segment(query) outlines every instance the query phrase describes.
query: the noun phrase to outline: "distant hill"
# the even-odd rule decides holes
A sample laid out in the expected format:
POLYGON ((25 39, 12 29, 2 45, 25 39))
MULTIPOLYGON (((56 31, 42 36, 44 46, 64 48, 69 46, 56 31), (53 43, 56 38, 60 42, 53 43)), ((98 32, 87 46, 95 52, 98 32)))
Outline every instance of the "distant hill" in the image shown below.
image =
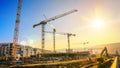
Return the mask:
POLYGON ((108 44, 104 44, 99 47, 105 47, 106 46, 108 50, 109 53, 115 54, 116 50, 119 52, 120 55, 120 43, 112 43, 108 44))
MULTIPOLYGON (((86 46, 86 50, 92 50, 97 54, 98 54, 105 48, 103 47, 107 47, 108 51, 109 52, 107 53, 114 54, 116 53, 116 49, 119 53, 120 55, 120 43, 109 43, 111 44, 106 44, 98 45, 87 47, 86 46), (95 48, 95 46, 96 46, 96 47, 95 48)), ((72 50, 77 51, 84 51, 83 48, 75 48, 72 50)), ((59 51, 65 52, 65 49, 60 49, 59 51)))

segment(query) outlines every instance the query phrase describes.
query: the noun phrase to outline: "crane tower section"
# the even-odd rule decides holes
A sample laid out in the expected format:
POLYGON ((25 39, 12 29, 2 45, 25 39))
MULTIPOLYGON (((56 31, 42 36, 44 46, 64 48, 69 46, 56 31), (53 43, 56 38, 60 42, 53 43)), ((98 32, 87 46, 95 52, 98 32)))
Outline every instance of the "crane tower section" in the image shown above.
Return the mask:
POLYGON ((20 19, 20 15, 22 3, 22 0, 18 0, 18 4, 17 13, 15 26, 14 35, 13 44, 12 51, 12 55, 11 53, 12 57, 14 57, 15 59, 17 50, 18 37, 19 29, 20 19))

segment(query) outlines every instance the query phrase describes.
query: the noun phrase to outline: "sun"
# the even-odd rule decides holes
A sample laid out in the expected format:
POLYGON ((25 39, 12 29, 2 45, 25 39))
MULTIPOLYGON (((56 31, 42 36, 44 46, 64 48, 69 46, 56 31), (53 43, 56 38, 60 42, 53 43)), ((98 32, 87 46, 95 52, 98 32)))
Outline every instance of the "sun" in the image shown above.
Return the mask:
POLYGON ((92 26, 96 28, 102 28, 105 24, 103 23, 105 23, 103 19, 97 19, 93 20, 92 24, 93 22, 92 26))

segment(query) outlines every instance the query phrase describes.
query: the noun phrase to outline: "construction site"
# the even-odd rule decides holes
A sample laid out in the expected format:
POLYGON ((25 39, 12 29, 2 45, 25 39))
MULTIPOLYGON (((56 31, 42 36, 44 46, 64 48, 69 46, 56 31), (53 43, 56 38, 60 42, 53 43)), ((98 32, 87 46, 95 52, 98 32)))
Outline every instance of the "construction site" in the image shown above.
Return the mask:
MULTIPOLYGON (((74 33, 65 32, 61 32, 56 29, 57 28, 52 28, 52 31, 46 30, 45 28, 49 22, 54 22, 56 20, 66 16, 67 18, 67 15, 73 14, 79 11, 79 10, 76 9, 70 10, 61 14, 59 14, 55 16, 48 18, 47 19, 45 15, 44 14, 45 20, 43 20, 38 23, 32 24, 34 25, 30 27, 35 30, 36 28, 40 26, 41 30, 41 37, 38 39, 41 39, 40 44, 41 42, 40 49, 28 47, 26 45, 26 49, 20 45, 18 41, 19 39, 19 30, 21 21, 21 17, 22 1, 24 0, 18 0, 17 12, 16 17, 15 23, 14 34, 13 42, 9 44, 9 47, 7 46, 7 48, 4 47, 2 48, 3 45, 1 44, 0 45, 1 50, 0 53, 0 68, 120 68, 120 61, 119 56, 120 58, 119 52, 118 54, 119 51, 114 52, 114 54, 110 54, 109 51, 106 46, 103 48, 101 50, 99 54, 91 54, 91 51, 89 50, 85 50, 85 48, 84 47, 84 51, 74 51, 72 47, 71 41, 74 41, 70 38, 73 37, 73 38, 77 36, 77 34, 73 32, 74 33), (67 40, 67 48, 64 49, 66 49, 65 52, 61 52, 57 51, 56 46, 57 45, 56 42, 57 41, 56 38, 58 35, 63 36, 65 36, 67 40), (45 49, 45 41, 47 38, 46 39, 46 34, 48 34, 52 35, 52 48, 54 49, 49 50, 45 49), (18 48, 22 48, 20 49, 19 50, 21 50, 20 53, 22 52, 22 56, 24 51, 25 49, 26 51, 26 55, 21 57, 21 56, 18 55, 19 51, 18 52, 18 48), (8 50, 4 51, 8 48, 9 49, 7 53, 7 51, 8 50), (29 56, 28 53, 31 53, 29 56), (11 53, 8 54, 8 52, 9 52, 11 53), (3 53, 2 51, 3 49, 3 53), (34 51, 34 55, 33 53, 34 51), (4 56, 3 54, 4 52, 4 56), (30 50, 32 51, 29 51, 30 50)), ((85 46, 87 44, 92 43, 88 41, 86 42, 80 43, 83 44, 85 46)), ((29 26, 28 24, 27 26, 29 26)), ((34 34, 35 36, 35 33, 34 34)), ((5 43, 4 45, 5 46, 5 43)))

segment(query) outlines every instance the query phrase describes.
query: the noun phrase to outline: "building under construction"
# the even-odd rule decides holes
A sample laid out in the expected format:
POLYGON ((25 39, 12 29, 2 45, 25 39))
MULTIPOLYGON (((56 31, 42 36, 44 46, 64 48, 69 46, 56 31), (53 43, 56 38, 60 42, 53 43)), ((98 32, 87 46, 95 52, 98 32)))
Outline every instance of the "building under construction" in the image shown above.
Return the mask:
MULTIPOLYGON (((17 48, 16 55, 18 56, 15 56, 20 58, 25 57, 30 57, 34 55, 40 54, 42 50, 38 48, 34 48, 27 45, 25 45, 17 44, 17 48)), ((0 56, 3 57, 11 57, 12 51, 12 47, 13 43, 0 43, 0 56)), ((46 50, 45 51, 45 52, 49 53, 52 51, 46 50)))
MULTIPOLYGON (((104 47, 100 54, 99 55, 91 54, 90 51, 74 52, 70 46, 71 46, 70 43, 71 42, 70 39, 71 36, 76 36, 76 34, 67 32, 65 34, 65 32, 63 33, 56 30, 58 29, 53 29, 53 31, 54 32, 45 30, 45 25, 52 21, 57 20, 57 19, 65 16, 78 11, 78 10, 75 9, 55 16, 48 19, 42 21, 36 24, 33 24, 33 28, 38 27, 36 26, 41 26, 41 49, 35 48, 33 48, 29 46, 23 46, 19 45, 18 41, 19 39, 18 37, 19 33, 20 17, 22 6, 22 0, 18 0, 18 5, 16 17, 15 26, 14 34, 13 43, 0 43, 0 60, 3 62, 0 62, 0 64, 5 64, 3 63, 9 61, 13 63, 8 65, 10 66, 8 67, 13 68, 36 68, 34 67, 43 68, 119 68, 120 64, 119 65, 120 61, 119 58, 120 56, 118 52, 116 50, 116 54, 109 54, 109 50, 108 52, 107 47, 104 47), (56 52, 56 44, 55 46, 56 38, 56 34, 65 35, 67 36, 67 39, 68 47, 66 51, 67 52, 62 53, 60 52, 56 52), (52 33, 53 35, 53 51, 47 50, 45 48, 45 33, 52 33), (5 60, 3 59, 4 57, 5 59, 5 60), (21 58, 18 58, 19 57, 21 58), (10 60, 11 59, 13 60, 10 60)), ((89 43, 87 42, 82 44, 84 44, 84 45, 89 43)))

